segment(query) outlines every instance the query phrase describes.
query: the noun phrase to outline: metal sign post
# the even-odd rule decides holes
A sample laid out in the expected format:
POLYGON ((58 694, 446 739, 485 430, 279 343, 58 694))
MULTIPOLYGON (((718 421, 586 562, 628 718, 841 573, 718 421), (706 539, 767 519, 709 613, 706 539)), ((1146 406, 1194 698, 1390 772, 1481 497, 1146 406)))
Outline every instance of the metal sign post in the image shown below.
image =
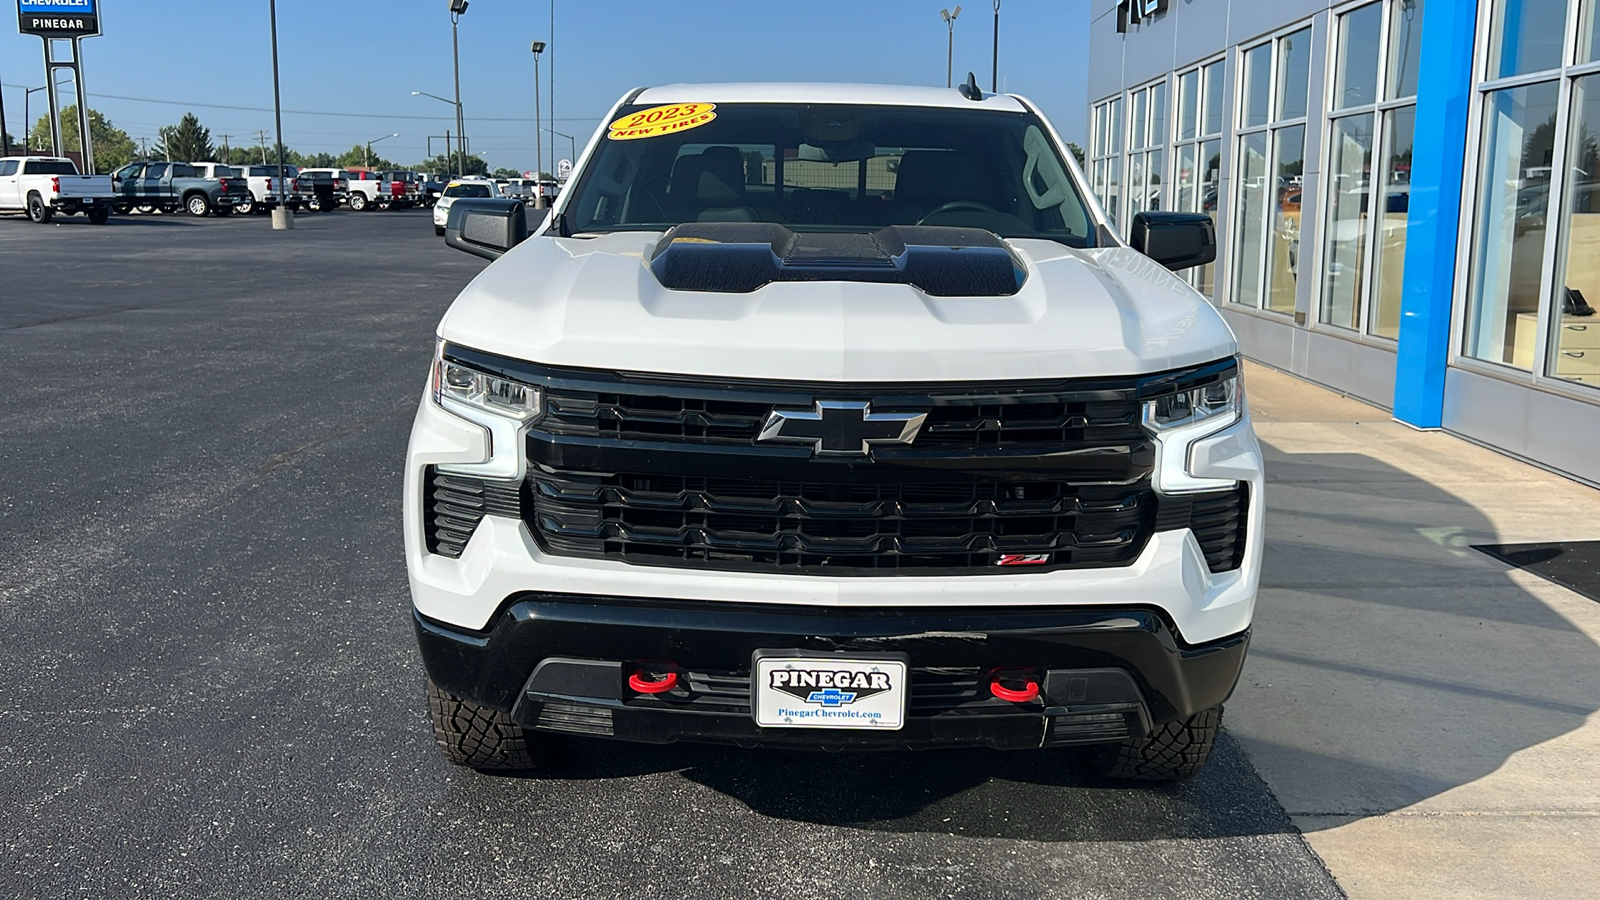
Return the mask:
POLYGON ((19 32, 41 37, 43 44, 53 155, 64 155, 56 72, 59 68, 72 72, 75 91, 83 173, 91 174, 95 171, 86 94, 81 63, 81 38, 100 35, 98 0, 18 0, 19 32), (71 43, 71 59, 60 59, 56 54, 57 42, 71 43))

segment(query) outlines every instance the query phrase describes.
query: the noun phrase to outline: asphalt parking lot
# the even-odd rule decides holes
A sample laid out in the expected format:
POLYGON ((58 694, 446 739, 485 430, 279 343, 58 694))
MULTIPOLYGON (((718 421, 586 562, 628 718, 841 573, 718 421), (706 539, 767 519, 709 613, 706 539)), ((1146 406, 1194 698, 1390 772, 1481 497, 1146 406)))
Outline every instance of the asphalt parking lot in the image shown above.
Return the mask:
POLYGON ((484 261, 445 249, 424 211, 303 216, 294 232, 273 233, 265 217, 118 216, 102 228, 72 217, 50 226, 0 219, 0 357, 8 361, 9 389, 0 394, 0 629, 8 689, 0 700, 0 895, 11 897, 468 897, 502 895, 615 897, 1339 897, 1341 893, 1233 738, 1225 734, 1202 776, 1177 787, 1132 787, 1090 779, 1069 755, 947 752, 838 755, 573 742, 562 768, 542 777, 495 777, 450 767, 431 740, 411 627, 399 528, 401 464, 411 417, 425 380, 435 322, 484 261))

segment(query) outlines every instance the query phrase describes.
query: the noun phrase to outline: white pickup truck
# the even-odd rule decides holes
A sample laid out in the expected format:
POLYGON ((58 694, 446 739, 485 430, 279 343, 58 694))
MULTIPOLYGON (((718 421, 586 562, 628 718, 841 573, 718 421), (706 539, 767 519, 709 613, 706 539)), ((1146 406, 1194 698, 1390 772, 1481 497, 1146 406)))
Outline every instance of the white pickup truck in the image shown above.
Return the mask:
POLYGON ((282 196, 284 205, 292 211, 300 209, 304 197, 295 188, 295 179, 298 175, 298 168, 288 165, 284 166, 284 177, 278 177, 276 165, 248 165, 235 167, 244 175, 252 196, 250 202, 238 205, 235 210, 241 214, 268 212, 277 207, 282 196))
POLYGON ((80 175, 74 163, 67 158, 27 156, 0 160, 0 213, 25 213, 31 221, 42 224, 50 222, 56 212, 71 214, 83 212, 93 224, 105 224, 109 217, 115 195, 110 175, 80 175))

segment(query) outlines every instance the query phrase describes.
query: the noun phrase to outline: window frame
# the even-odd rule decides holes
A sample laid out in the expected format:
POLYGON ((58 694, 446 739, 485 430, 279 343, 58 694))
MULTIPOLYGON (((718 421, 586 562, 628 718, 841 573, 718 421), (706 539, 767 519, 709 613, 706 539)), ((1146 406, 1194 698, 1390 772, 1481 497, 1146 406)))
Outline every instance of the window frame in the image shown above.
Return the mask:
POLYGON ((1095 197, 1103 213, 1114 229, 1122 229, 1124 225, 1125 196, 1123 176, 1124 141, 1127 118, 1124 114, 1127 90, 1096 101, 1091 110, 1092 129, 1090 150, 1088 155, 1090 191, 1095 197), (1109 195, 1110 175, 1114 172, 1119 176, 1117 197, 1113 198, 1109 195))
MULTIPOLYGON (((1205 164, 1201 154, 1202 148, 1210 143, 1216 142, 1220 158, 1227 153, 1233 117, 1229 116, 1229 94, 1226 89, 1228 56, 1226 52, 1190 63, 1174 71, 1169 92, 1171 99, 1171 118, 1170 171, 1174 173, 1168 208, 1178 212, 1204 212, 1204 181, 1202 175, 1205 164), (1177 202, 1178 184, 1175 177, 1185 148, 1193 148, 1195 161, 1193 209, 1180 209, 1177 202), (1194 134, 1187 138, 1182 133, 1183 99, 1181 95, 1182 78, 1194 74, 1196 92, 1194 134), (1205 130, 1208 69, 1222 82, 1222 89, 1217 91, 1217 102, 1224 108, 1218 120, 1219 130, 1213 133, 1205 130)), ((1225 254, 1222 249, 1231 235, 1222 213, 1226 164, 1219 158, 1217 213, 1219 259, 1205 267, 1194 267, 1179 274, 1199 291, 1201 270, 1210 267, 1211 292, 1201 291, 1204 296, 1214 300, 1225 254)))
POLYGON ((1493 34, 1493 0, 1479 0, 1465 159, 1467 164, 1458 216, 1467 226, 1459 229, 1456 251, 1448 361, 1450 367, 1591 403, 1600 398, 1600 386, 1554 376, 1551 352, 1555 346, 1557 265, 1565 268, 1566 250, 1562 245, 1568 198, 1567 158, 1570 147, 1573 99, 1577 80, 1600 73, 1600 59, 1578 63, 1583 3, 1600 4, 1600 0, 1567 0, 1561 63, 1557 68, 1501 78, 1491 78, 1489 53, 1493 34), (1524 370, 1511 363, 1478 358, 1466 352, 1473 297, 1481 273, 1474 258, 1481 225, 1477 220, 1480 192, 1485 186, 1481 164, 1484 141, 1484 115, 1488 97, 1499 90, 1555 83, 1557 108, 1551 166, 1550 197, 1540 262, 1539 287, 1532 369, 1524 370))
MULTIPOLYGON (((1302 129, 1302 141, 1307 140, 1316 99, 1311 96, 1312 66, 1308 64, 1306 114, 1292 119, 1279 119, 1282 41, 1304 31, 1308 39, 1309 64, 1315 64, 1316 18, 1314 14, 1233 48, 1235 74, 1234 111, 1228 136, 1232 158, 1229 171, 1232 195, 1227 225, 1227 240, 1234 248, 1229 252, 1226 276, 1227 308, 1247 310, 1272 317, 1274 321, 1294 320, 1294 311, 1284 312, 1268 308, 1270 273, 1272 206, 1278 202, 1274 192, 1263 212, 1262 231, 1266 236, 1254 264, 1262 276, 1256 296, 1245 302, 1239 296, 1239 276, 1243 270, 1239 254, 1243 249, 1236 240, 1245 222, 1243 203, 1239 202, 1244 188, 1245 157, 1241 150, 1244 141, 1254 135, 1265 134, 1268 177, 1274 178, 1279 132, 1298 127, 1302 129), (1248 89, 1245 55, 1264 46, 1269 46, 1268 112, 1265 124, 1246 125, 1248 89)), ((1317 260, 1307 256, 1302 247, 1300 271, 1317 260)), ((1322 95, 1327 95, 1326 79, 1322 95)), ((1302 166, 1306 155, 1302 146, 1302 166)))
POLYGON ((1309 324, 1313 330, 1339 337, 1395 348, 1399 340, 1374 333, 1375 294, 1381 248, 1375 237, 1381 218, 1370 214, 1363 233, 1369 248, 1362 266, 1357 327, 1351 328, 1324 320, 1330 298, 1327 289, 1327 237, 1332 233, 1335 181, 1333 177, 1334 137, 1338 121, 1366 116, 1374 123, 1371 178, 1367 191, 1368 211, 1387 207, 1386 186, 1380 176, 1388 172, 1386 126, 1400 110, 1417 108, 1417 95, 1388 98, 1390 67, 1395 48, 1392 39, 1393 10, 1402 0, 1356 0, 1330 10, 1327 48, 1321 148, 1318 163, 1322 177, 1319 192, 1318 240, 1315 248, 1318 278, 1313 288, 1313 315, 1309 324), (1335 110, 1341 30, 1344 17, 1374 5, 1380 6, 1379 44, 1375 101, 1335 110))
POLYGON ((1170 209, 1171 200, 1167 195, 1170 183, 1167 173, 1171 167, 1173 151, 1171 137, 1176 126, 1171 75, 1159 77, 1126 90, 1127 132, 1124 136, 1124 208, 1128 220, 1120 226, 1126 232, 1135 213, 1132 197, 1132 179, 1136 154, 1144 168, 1143 193, 1146 200, 1154 194, 1155 204, 1148 206, 1141 203, 1138 211, 1170 209), (1142 97, 1144 115, 1142 143, 1135 144, 1133 108, 1138 97, 1142 97), (1162 110, 1161 125, 1157 134, 1154 98, 1156 90, 1160 89, 1162 110), (1152 171, 1150 164, 1151 156, 1160 155, 1159 171, 1152 171), (1150 190, 1152 177, 1160 178, 1159 188, 1154 192, 1150 190))

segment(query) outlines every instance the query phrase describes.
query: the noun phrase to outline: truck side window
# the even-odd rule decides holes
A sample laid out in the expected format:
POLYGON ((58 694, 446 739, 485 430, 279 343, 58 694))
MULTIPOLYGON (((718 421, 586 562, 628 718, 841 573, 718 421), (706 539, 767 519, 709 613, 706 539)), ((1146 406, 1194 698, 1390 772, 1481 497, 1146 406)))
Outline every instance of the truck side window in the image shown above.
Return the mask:
POLYGON ((18 167, 17 160, 5 160, 0 162, 0 177, 15 175, 18 167))

